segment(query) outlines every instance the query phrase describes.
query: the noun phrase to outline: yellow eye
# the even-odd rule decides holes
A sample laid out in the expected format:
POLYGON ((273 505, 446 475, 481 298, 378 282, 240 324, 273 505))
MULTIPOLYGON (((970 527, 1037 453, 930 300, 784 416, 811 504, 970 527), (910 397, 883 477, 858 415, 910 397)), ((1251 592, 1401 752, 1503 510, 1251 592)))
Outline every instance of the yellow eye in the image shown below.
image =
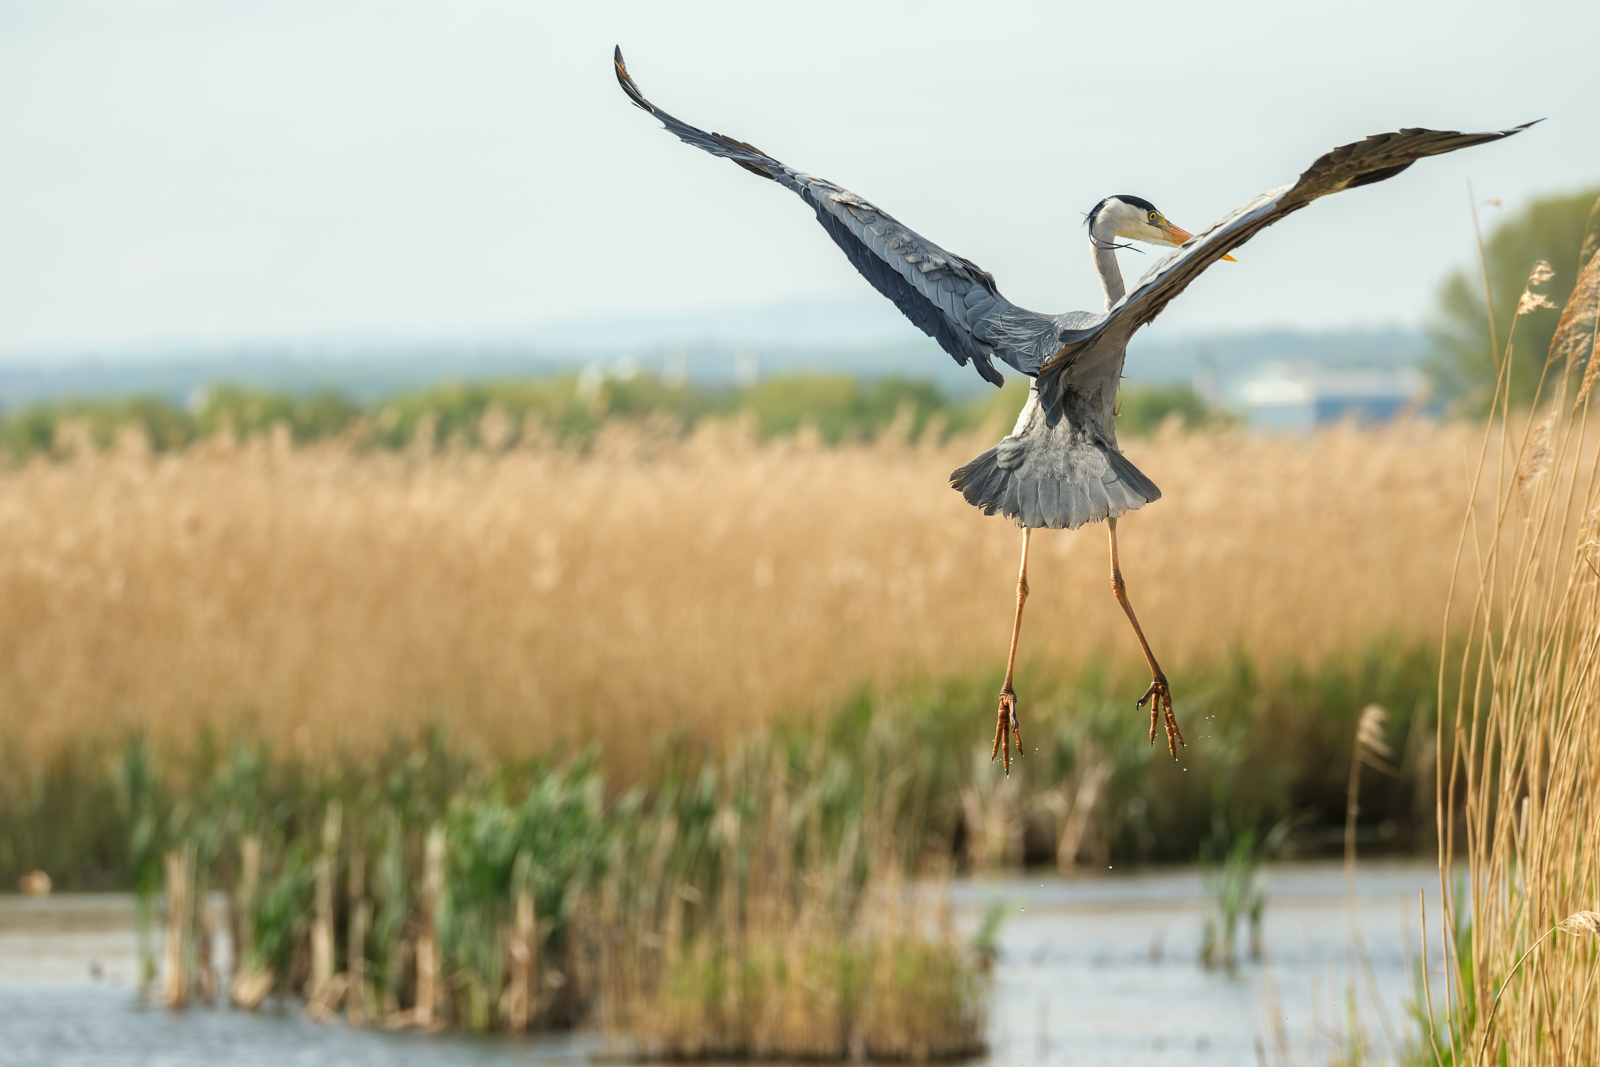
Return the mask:
POLYGON ((1155 211, 1151 211, 1148 216, 1148 220, 1153 223, 1158 220, 1158 213, 1155 211))

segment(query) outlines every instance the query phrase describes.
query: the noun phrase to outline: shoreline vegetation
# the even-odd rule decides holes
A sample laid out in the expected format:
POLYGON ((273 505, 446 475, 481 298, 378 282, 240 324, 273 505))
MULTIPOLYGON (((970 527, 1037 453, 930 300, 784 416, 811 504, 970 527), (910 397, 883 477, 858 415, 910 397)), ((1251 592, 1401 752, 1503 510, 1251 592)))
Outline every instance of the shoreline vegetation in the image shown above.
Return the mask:
MULTIPOLYGON (((646 781, 608 790, 594 755, 510 763, 454 751, 439 730, 365 755, 312 764, 263 744, 205 742, 183 754, 132 741, 99 782, 57 784, 66 807, 25 814, 19 831, 117 813, 102 837, 123 847, 142 922, 143 981, 161 1003, 260 1006, 268 996, 303 999, 309 1017, 362 1025, 508 1031, 595 1024, 618 1058, 802 1058, 941 1059, 980 1052, 992 930, 957 936, 942 885, 950 873, 1056 862, 1069 870, 1201 830, 1186 823, 1221 805, 1245 840, 1255 813, 1274 817, 1288 797, 1246 793, 1239 763, 1196 759, 1181 770, 1148 746, 1139 717, 1110 702, 1088 711, 1093 683, 1085 681, 1034 728, 1057 745, 1048 762, 1037 752, 1008 778, 953 736, 978 690, 956 688, 939 704, 852 703, 822 723, 785 722, 709 755, 686 745, 667 746, 646 781), (226 981, 207 964, 224 929, 237 951, 226 981)), ((1324 849, 1342 834, 1343 770, 1325 752, 1355 728, 1335 725, 1353 693, 1382 693, 1407 712, 1399 781, 1376 783, 1361 805, 1370 846, 1402 846, 1394 820, 1413 818, 1427 791, 1427 693, 1437 661, 1416 651, 1387 664, 1377 655, 1289 679, 1275 692, 1235 672, 1217 707, 1255 706, 1262 715, 1292 709, 1299 727, 1330 725, 1311 755, 1332 769, 1332 813, 1296 810, 1302 849, 1324 849)))
POLYGON ((277 769, 261 751, 239 750, 203 785, 136 836, 145 944, 144 983, 169 1007, 217 1000, 223 982, 210 968, 211 946, 225 926, 237 951, 226 989, 235 1007, 257 1008, 269 995, 303 997, 310 1019, 342 1015, 350 1025, 520 1031, 593 1023, 604 1032, 611 1054, 628 1059, 733 1058, 931 1060, 971 1057, 984 1049, 986 979, 978 947, 957 936, 941 887, 910 893, 903 880, 904 847, 891 831, 913 801, 879 737, 870 739, 863 782, 847 776, 817 747, 756 738, 648 794, 635 788, 608 802, 591 758, 494 774, 415 749, 365 777, 277 769), (162 927, 160 964, 151 927, 162 927))
MULTIPOLYGON (((0 811, 11 846, 98 857, 97 878, 135 888, 146 987, 160 1003, 259 1007, 270 997, 303 1001, 308 1017, 371 1026, 510 1031, 596 1026, 616 1059, 852 1059, 928 1061, 981 1054, 998 911, 971 933, 955 930, 944 882, 952 874, 1056 863, 1065 873, 1115 862, 1193 857, 1197 840, 1216 846, 1222 821, 1244 842, 1255 825, 1272 821, 1274 842, 1292 827, 1301 853, 1328 852, 1344 833, 1344 768, 1328 756, 1354 734, 1354 702, 1376 693, 1402 711, 1394 730, 1401 771, 1363 796, 1361 832, 1368 851, 1411 850, 1427 836, 1434 655, 1378 647, 1312 671, 1256 672, 1245 659, 1180 675, 1196 712, 1212 709, 1180 768, 1147 743, 1144 722, 1101 676, 1082 676, 1043 701, 1030 725, 1037 747, 1005 778, 967 734, 995 679, 954 682, 912 698, 857 697, 823 719, 785 720, 709 751, 680 738, 659 748, 648 774, 631 783, 605 781, 596 752, 516 761, 455 749, 443 728, 326 760, 208 735, 189 748, 136 739, 80 754, 35 780, 30 809, 14 791, 0 811), (236 948, 225 977, 207 964, 224 930, 236 948), (1277 775, 1238 773, 1277 757, 1277 775)), ((82 884, 90 871, 57 866, 62 885, 82 884)))

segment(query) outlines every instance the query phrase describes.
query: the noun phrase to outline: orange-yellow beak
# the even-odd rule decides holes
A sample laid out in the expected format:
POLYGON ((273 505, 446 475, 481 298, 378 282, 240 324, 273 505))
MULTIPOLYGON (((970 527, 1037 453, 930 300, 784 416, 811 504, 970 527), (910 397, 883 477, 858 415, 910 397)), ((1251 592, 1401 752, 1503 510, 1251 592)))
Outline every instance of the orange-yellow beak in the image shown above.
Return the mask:
MULTIPOLYGON (((1163 222, 1161 229, 1176 246, 1194 238, 1192 234, 1168 222, 1163 222)), ((1224 254, 1221 259, 1231 262, 1238 262, 1233 256, 1224 254)))

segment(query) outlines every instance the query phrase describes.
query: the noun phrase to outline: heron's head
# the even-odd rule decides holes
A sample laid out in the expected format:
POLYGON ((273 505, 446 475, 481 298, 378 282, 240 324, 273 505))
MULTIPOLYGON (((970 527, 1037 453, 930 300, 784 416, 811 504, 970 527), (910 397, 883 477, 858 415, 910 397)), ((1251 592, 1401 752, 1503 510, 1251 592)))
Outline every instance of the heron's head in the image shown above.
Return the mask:
MULTIPOLYGON (((1105 199, 1095 206, 1087 216, 1087 224, 1092 236, 1100 240, 1115 239, 1133 240, 1156 245, 1173 247, 1180 246, 1192 238, 1192 234, 1168 221, 1162 212, 1146 199, 1128 194, 1120 194, 1105 199)), ((1234 257, 1224 256, 1230 262, 1234 257)))

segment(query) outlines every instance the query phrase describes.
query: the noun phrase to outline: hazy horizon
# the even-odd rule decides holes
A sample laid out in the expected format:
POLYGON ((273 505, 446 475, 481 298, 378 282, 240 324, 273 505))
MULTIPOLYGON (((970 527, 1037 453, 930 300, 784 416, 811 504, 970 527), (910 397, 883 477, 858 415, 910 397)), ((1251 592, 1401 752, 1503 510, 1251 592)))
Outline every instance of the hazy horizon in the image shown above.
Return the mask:
MULTIPOLYGON (((469 333, 351 334, 347 336, 172 342, 158 340, 124 345, 41 351, 0 351, 0 367, 14 367, 38 361, 87 362, 137 362, 224 358, 235 353, 286 358, 317 351, 352 355, 451 349, 509 349, 610 359, 690 345, 724 345, 793 350, 867 348, 888 345, 925 345, 930 358, 956 365, 932 340, 907 323, 898 310, 863 284, 864 293, 750 302, 745 304, 676 309, 603 317, 571 317, 492 332, 469 333)), ((1319 336, 1353 333, 1423 333, 1418 327, 1393 320, 1323 327, 1265 325, 1137 333, 1130 349, 1179 347, 1230 338, 1274 335, 1319 336)))
MULTIPOLYGON (((751 305, 710 314, 685 312, 593 322, 574 320, 560 327, 491 339, 416 339, 387 342, 318 343, 178 349, 159 347, 66 355, 47 360, 0 357, 0 411, 51 401, 100 397, 157 396, 185 404, 196 390, 221 383, 302 395, 329 389, 365 402, 442 382, 487 382, 549 378, 581 373, 647 374, 713 388, 736 384, 751 374, 763 379, 811 374, 847 375, 866 381, 894 378, 931 382, 952 398, 986 396, 993 387, 949 358, 935 342, 907 326, 892 304, 867 296, 751 305)), ((1417 365, 1429 348, 1424 335, 1400 326, 1335 330, 1271 330, 1202 331, 1183 335, 1140 333, 1131 343, 1124 375, 1133 385, 1189 384, 1204 366, 1229 381, 1267 361, 1379 368, 1417 365)))

